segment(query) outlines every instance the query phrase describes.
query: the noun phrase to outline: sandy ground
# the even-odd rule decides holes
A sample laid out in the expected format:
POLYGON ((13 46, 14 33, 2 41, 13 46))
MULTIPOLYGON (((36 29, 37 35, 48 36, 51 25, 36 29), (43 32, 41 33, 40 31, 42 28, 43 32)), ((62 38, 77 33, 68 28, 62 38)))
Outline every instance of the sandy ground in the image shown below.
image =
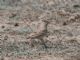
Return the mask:
POLYGON ((0 0, 0 60, 80 60, 80 0, 0 0))

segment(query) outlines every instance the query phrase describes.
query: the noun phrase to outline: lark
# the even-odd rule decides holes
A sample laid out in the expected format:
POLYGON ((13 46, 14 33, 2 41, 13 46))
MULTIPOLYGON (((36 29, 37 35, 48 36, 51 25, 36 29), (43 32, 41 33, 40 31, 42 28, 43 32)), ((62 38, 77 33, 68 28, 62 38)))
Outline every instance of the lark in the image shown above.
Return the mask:
POLYGON ((30 28, 33 28, 34 32, 33 32, 27 36, 27 39, 39 39, 41 41, 45 48, 49 47, 46 45, 44 40, 43 39, 44 36, 47 35, 47 29, 48 21, 35 21, 33 22, 32 22, 30 26, 32 27, 30 28), (36 27, 33 27, 34 25, 36 27))

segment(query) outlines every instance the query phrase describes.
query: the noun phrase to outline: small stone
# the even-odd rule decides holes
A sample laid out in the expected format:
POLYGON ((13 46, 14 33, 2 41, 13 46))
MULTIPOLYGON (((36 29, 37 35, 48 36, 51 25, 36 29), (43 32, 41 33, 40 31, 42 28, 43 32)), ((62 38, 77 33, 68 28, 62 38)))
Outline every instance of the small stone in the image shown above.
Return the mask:
POLYGON ((73 5, 74 8, 80 8, 80 5, 73 5))
POLYGON ((16 22, 14 26, 16 26, 16 27, 20 25, 17 23, 16 22))
POLYGON ((5 26, 2 26, 2 28, 5 28, 5 26))
POLYGON ((63 24, 64 26, 68 24, 66 23, 65 21, 63 24))

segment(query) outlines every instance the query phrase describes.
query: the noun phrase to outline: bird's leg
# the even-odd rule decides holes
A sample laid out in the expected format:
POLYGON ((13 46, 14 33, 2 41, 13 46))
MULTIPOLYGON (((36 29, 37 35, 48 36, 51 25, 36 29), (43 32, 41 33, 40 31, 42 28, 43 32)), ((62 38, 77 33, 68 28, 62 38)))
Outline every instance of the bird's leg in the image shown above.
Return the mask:
POLYGON ((44 38, 40 38, 40 40, 42 44, 42 46, 43 44, 46 50, 48 47, 43 39, 44 38))

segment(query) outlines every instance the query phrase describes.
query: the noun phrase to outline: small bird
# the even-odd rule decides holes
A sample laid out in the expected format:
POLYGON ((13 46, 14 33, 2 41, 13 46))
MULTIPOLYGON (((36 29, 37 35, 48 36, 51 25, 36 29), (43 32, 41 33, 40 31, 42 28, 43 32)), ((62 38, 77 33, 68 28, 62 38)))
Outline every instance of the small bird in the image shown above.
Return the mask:
POLYGON ((35 21, 37 22, 33 22, 32 25, 37 25, 35 30, 36 31, 32 33, 27 36, 27 39, 35 39, 36 38, 40 40, 46 49, 48 47, 45 43, 43 39, 44 36, 47 35, 47 23, 48 25, 47 21, 35 21))

